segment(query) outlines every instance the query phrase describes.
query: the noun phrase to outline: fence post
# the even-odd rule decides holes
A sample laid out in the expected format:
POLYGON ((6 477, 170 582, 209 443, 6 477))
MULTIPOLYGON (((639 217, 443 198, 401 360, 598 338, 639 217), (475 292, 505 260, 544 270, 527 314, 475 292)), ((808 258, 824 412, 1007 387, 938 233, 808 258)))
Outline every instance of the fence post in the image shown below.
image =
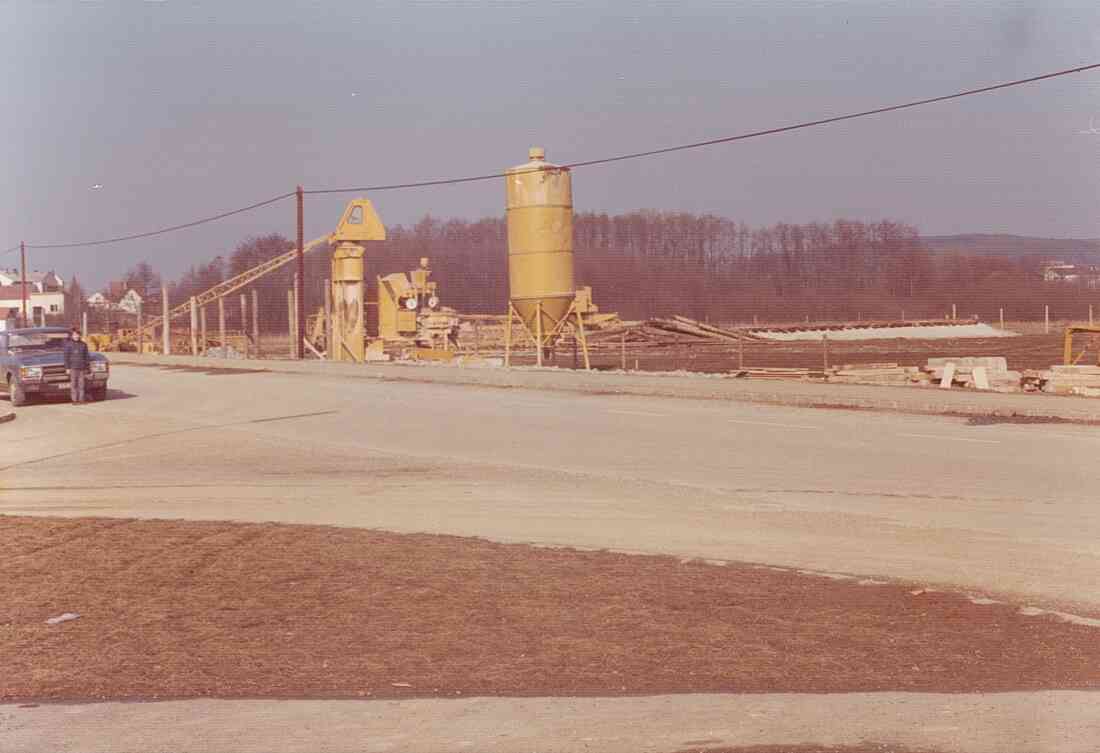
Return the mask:
POLYGON ((248 337, 247 336, 248 331, 247 322, 247 299, 244 293, 240 294, 241 323, 240 328, 243 340, 244 349, 245 349, 244 355, 245 359, 249 357, 248 337))
POLYGON ((743 371, 744 367, 744 337, 740 337, 738 341, 738 369, 743 371))
POLYGON ((822 336, 823 352, 823 371, 827 373, 829 368, 829 363, 828 336, 827 332, 823 332, 822 336))
POLYGON ((171 355, 170 329, 169 308, 168 289, 166 285, 162 287, 162 351, 164 355, 171 355))
POLYGON ((220 344, 223 358, 228 357, 226 337, 226 317, 224 301, 224 296, 218 298, 219 337, 220 344))
POLYGON ((144 348, 143 312, 143 303, 139 300, 137 304, 137 351, 139 356, 143 354, 144 348))
POLYGON ((1049 334, 1050 330, 1049 311, 1049 305, 1044 305, 1044 329, 1045 333, 1049 334))
POLYGON ((190 336, 191 352, 192 356, 198 356, 198 342, 197 338, 198 334, 198 310, 196 298, 191 295, 190 302, 190 336))
POLYGON ((262 354, 260 338, 260 329, 259 325, 260 313, 258 302, 258 292, 255 288, 251 291, 252 305, 252 328, 255 352, 256 359, 262 358, 262 354))
POLYGON ((200 315, 200 332, 199 353, 204 356, 207 354, 208 331, 207 326, 207 310, 206 306, 201 306, 199 311, 200 315))
POLYGON ((626 348, 625 331, 621 335, 621 370, 625 372, 626 370, 626 348))
POLYGON ((1000 329, 1003 330, 1005 329, 1004 316, 1004 309, 1002 306, 999 310, 1000 329))
POLYGON ((953 302, 951 311, 952 311, 951 317, 952 321, 957 320, 957 305, 953 302))
POLYGON ((1089 326, 1093 326, 1094 324, 1093 309, 1093 305, 1089 303, 1089 326))

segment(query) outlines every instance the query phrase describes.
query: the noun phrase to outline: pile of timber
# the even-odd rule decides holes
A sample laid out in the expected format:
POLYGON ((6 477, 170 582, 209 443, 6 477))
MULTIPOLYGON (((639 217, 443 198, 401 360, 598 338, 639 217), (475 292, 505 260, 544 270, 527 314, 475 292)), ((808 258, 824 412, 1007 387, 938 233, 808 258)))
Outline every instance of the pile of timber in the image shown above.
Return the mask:
POLYGON ((889 320, 881 321, 801 324, 778 326, 756 326, 751 328, 751 332, 794 333, 812 331, 837 331, 855 329, 871 329, 940 326, 958 326, 971 325, 979 323, 979 319, 923 319, 919 320, 889 320))
POLYGON ((937 385, 945 389, 955 386, 988 391, 1005 392, 1018 392, 1023 389, 1024 381, 1022 372, 1008 369, 1005 357, 980 357, 964 356, 962 357, 945 357, 928 359, 926 370, 937 385))
POLYGON ((825 373, 826 380, 831 383, 889 385, 906 386, 910 385, 927 386, 932 378, 918 367, 903 367, 896 363, 867 363, 865 364, 849 364, 832 367, 825 373))
POLYGON ((749 368, 735 369, 730 372, 731 376, 739 378, 786 380, 795 379, 804 380, 811 379, 820 380, 825 377, 824 371, 819 369, 789 368, 761 368, 749 368))
POLYGON ((1054 365, 1049 370, 1041 372, 1040 376, 1043 391, 1058 394, 1073 394, 1094 397, 1100 397, 1100 366, 1080 365, 1054 365))
POLYGON ((688 345, 707 343, 763 342, 764 340, 745 331, 726 329, 681 316, 674 316, 670 318, 653 318, 642 321, 624 322, 618 325, 586 333, 589 345, 598 347, 602 346, 641 345, 653 347, 688 345))

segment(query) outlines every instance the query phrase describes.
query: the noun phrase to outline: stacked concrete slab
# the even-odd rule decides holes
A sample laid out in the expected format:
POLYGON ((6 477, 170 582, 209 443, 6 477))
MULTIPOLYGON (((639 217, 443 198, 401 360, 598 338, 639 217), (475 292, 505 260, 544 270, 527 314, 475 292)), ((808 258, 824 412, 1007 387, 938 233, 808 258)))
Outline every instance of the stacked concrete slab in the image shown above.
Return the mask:
POLYGON ((934 382, 946 388, 954 386, 1000 392, 1021 392, 1022 373, 1018 371, 1009 370, 1005 357, 984 357, 960 356, 933 358, 928 359, 926 370, 934 382))
POLYGON ((895 363, 869 363, 865 364, 846 365, 830 368, 826 375, 828 381, 834 383, 863 384, 880 384, 904 386, 911 385, 927 385, 931 379, 917 367, 903 367, 895 363))
POLYGON ((1074 365, 1056 365, 1041 373, 1043 391, 1058 394, 1074 394, 1100 398, 1100 366, 1074 365))

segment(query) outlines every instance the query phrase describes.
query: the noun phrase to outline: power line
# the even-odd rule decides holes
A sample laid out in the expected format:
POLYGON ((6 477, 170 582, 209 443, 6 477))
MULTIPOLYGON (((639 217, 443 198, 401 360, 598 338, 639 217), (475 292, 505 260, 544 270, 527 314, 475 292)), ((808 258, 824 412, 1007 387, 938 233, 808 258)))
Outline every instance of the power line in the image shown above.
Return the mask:
MULTIPOLYGON (((818 126, 906 109, 1022 85, 1099 68, 1100 63, 1091 64, 950 94, 857 112, 729 136, 650 150, 563 164, 562 168, 578 168, 666 154, 711 146, 818 126)), ((512 172, 481 175, 449 179, 437 179, 418 182, 349 188, 306 190, 306 194, 316 194, 378 191, 435 186, 481 181, 505 177, 512 172)))
MULTIPOLYGON (((935 97, 761 130, 650 150, 568 163, 559 166, 563 168, 586 167, 654 156, 695 149, 771 135, 902 110, 1023 85, 1100 68, 1100 62, 935 97)), ((26 244, 29 249, 59 249, 102 245, 156 236, 201 225, 260 208, 294 196, 293 191, 243 207, 185 223, 146 232, 90 241, 26 244)), ((478 175, 356 187, 312 189, 302 192, 311 195, 382 191, 462 184, 503 178, 510 173, 495 172, 478 175)), ((4 255, 19 248, 16 246, 0 253, 4 255)), ((532 173, 544 168, 533 168, 532 173)))
POLYGON ((40 244, 26 244, 27 249, 56 249, 103 245, 118 242, 140 239, 168 233, 201 225, 260 208, 294 196, 295 192, 291 191, 269 199, 246 206, 189 222, 151 231, 98 240, 61 243, 40 244))

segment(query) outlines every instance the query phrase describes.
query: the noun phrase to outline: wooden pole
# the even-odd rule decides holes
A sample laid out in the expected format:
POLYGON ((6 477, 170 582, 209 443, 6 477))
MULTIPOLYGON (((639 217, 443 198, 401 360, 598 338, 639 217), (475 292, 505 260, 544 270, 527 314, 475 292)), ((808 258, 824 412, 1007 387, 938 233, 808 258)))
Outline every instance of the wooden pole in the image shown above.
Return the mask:
POLYGON ((1044 331, 1049 334, 1050 330, 1049 311, 1049 305, 1044 305, 1044 331))
POLYGON ((1089 326, 1094 326, 1093 305, 1089 303, 1089 326))
POLYGON ((999 310, 999 315, 1000 329, 1003 330, 1005 329, 1004 318, 1004 309, 1002 306, 999 310))
POLYGON ((201 355, 205 356, 207 353, 208 333, 207 324, 207 311, 206 306, 200 306, 200 337, 199 350, 201 355))
POLYGON ((480 355, 480 320, 475 319, 473 324, 474 324, 475 351, 475 355, 480 355))
POLYGON ((335 360, 337 355, 335 344, 333 322, 333 311, 332 290, 331 281, 326 279, 324 282, 324 323, 326 338, 326 345, 327 357, 331 360, 335 360))
POLYGON ((218 306, 219 340, 222 351, 222 357, 227 357, 226 323, 225 301, 224 296, 218 298, 218 306))
POLYGON ((138 301, 137 306, 137 351, 140 357, 144 351, 143 307, 142 301, 138 301))
POLYGON ((260 317, 260 311, 258 303, 258 292, 255 288, 251 291, 252 303, 252 328, 255 352, 256 358, 262 358, 262 353, 260 335, 260 327, 259 323, 260 317))
POLYGON ((26 269, 26 253, 25 242, 21 241, 20 245, 21 261, 21 291, 22 315, 21 326, 28 326, 28 299, 26 269))
POLYGON ((828 347, 829 341, 827 332, 824 332, 822 337, 823 351, 823 368, 825 372, 828 372, 829 366, 829 351, 828 347))
POLYGON ((196 299, 193 295, 190 299, 190 336, 191 352, 192 356, 198 356, 198 308, 196 299))
POLYGON ((249 350, 247 332, 248 332, 247 321, 247 299, 245 295, 241 293, 240 298, 240 310, 241 308, 240 328, 243 338, 244 346, 245 350, 244 354, 245 358, 249 357, 249 350))
POLYGON ((625 332, 620 334, 621 354, 621 370, 625 372, 627 370, 626 357, 626 347, 625 332))
POLYGON ((738 369, 743 371, 744 367, 744 339, 743 337, 738 340, 738 369))
POLYGON ((170 329, 168 289, 166 285, 162 287, 162 350, 163 354, 167 355, 171 354, 170 329))
POLYGON ((954 302, 952 305, 952 317, 951 315, 952 320, 957 320, 957 306, 954 302))
POLYGON ((291 359, 297 358, 297 343, 295 337, 295 315, 296 305, 294 291, 293 287, 287 290, 288 312, 288 329, 289 355, 291 359))
POLYGON ((293 356, 300 360, 304 357, 305 300, 304 292, 305 278, 304 251, 304 190, 300 184, 296 189, 297 249, 297 271, 295 275, 294 293, 295 301, 295 328, 293 333, 295 338, 295 352, 293 356))

